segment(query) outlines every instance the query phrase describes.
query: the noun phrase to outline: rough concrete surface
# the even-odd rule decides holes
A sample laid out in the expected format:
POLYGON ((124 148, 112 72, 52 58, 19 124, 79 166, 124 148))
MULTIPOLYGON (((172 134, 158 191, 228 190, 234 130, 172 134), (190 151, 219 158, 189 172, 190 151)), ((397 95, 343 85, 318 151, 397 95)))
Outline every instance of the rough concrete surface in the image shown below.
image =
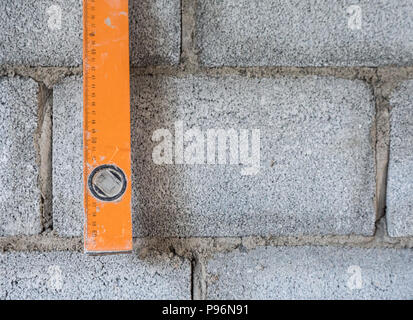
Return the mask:
POLYGON ((387 192, 387 209, 386 216, 389 235, 394 237, 413 236, 413 116, 413 79, 402 83, 390 99, 390 103, 392 107, 390 117, 391 126, 390 135, 390 156, 388 173, 387 192))
MULTIPOLYGON (((370 142, 370 131, 374 117, 374 108, 369 88, 363 82, 329 78, 308 77, 304 78, 254 79, 243 77, 147 77, 133 77, 132 95, 133 214, 135 236, 218 236, 332 234, 356 234, 371 235, 374 230, 374 160, 370 142), (174 121, 183 121, 185 131, 192 127, 198 127, 203 130, 218 128, 240 130, 260 129, 259 171, 254 175, 242 175, 243 170, 249 165, 177 164, 155 164, 152 157, 153 149, 160 143, 152 141, 153 132, 162 128, 170 130, 171 135, 175 135, 174 121)), ((81 95, 62 87, 60 98, 55 98, 55 108, 66 115, 60 119, 72 124, 60 125, 58 118, 54 122, 55 139, 59 144, 53 148, 57 159, 62 159, 62 163, 54 162, 54 189, 61 190, 64 195, 54 192, 55 201, 62 204, 54 210, 57 231, 63 235, 80 235, 82 229, 81 218, 83 214, 81 203, 81 152, 66 152, 77 148, 82 135, 77 134, 81 127, 81 95), (65 159, 72 156, 72 162, 65 159), (68 189, 79 190, 72 193, 68 189)))
POLYGON ((39 174, 38 160, 35 147, 36 133, 38 125, 38 99, 39 87, 33 80, 17 78, 0 78, 0 198, 0 236, 19 235, 31 235, 39 233, 42 229, 40 216, 41 198, 41 192, 38 184, 39 174))
MULTIPOLYGON (((0 6, 0 64, 40 66, 78 66, 82 64, 82 41, 83 37, 82 14, 82 0, 2 0, 0 6)), ((179 0, 130 0, 130 56, 132 65, 167 64, 175 64, 179 63, 181 23, 179 0)))
POLYGON ((131 64, 140 66, 155 65, 174 65, 179 63, 181 44, 181 11, 180 0, 135 0, 129 1, 130 5, 129 21, 130 19, 130 32, 131 64))
POLYGON ((248 252, 235 251, 227 254, 218 254, 208 262, 206 267, 207 279, 207 299, 214 299, 413 299, 413 250, 343 248, 335 247, 309 247, 280 247, 276 248, 264 247, 248 252))
POLYGON ((309 0, 205 0, 198 1, 197 22, 197 46, 200 52, 200 63, 209 66, 265 66, 269 65, 286 66, 363 66, 408 65, 413 63, 413 3, 409 0, 380 0, 376 1, 362 0, 329 1, 309 0))
POLYGON ((0 64, 6 64, 52 66, 74 66, 82 64, 82 0, 2 0, 0 4, 0 64))
MULTIPOLYGON (((132 100, 133 116, 132 125, 134 188, 134 226, 136 235, 201 236, 290 235, 313 234, 372 234, 374 227, 374 161, 369 140, 374 111, 370 90, 363 82, 313 77, 303 78, 255 79, 244 77, 161 77, 139 77, 134 83, 132 100), (159 142, 151 142, 155 130, 164 128, 169 130, 174 138, 178 136, 174 127, 174 121, 183 121, 184 131, 197 127, 204 133, 209 129, 260 130, 259 157, 259 171, 254 175, 243 175, 243 170, 249 166, 239 162, 235 165, 220 165, 202 164, 179 164, 174 156, 174 165, 154 164, 152 153, 159 142)), ((185 148, 194 144, 184 143, 185 148)))
POLYGON ((53 178, 53 228, 61 235, 69 236, 82 234, 83 230, 83 142, 83 100, 82 77, 71 77, 66 79, 61 83, 54 87, 53 94, 53 154, 52 158, 53 178), (66 229, 68 225, 72 226, 70 230, 66 229))
POLYGON ((0 254, 0 299, 107 299, 191 299, 191 286, 190 261, 165 256, 148 257, 142 261, 136 254, 99 257, 88 256, 81 253, 59 252, 52 252, 48 253, 12 253, 0 254))
POLYGON ((413 2, 409 0, 346 0, 340 1, 296 0, 129 0, 131 85, 132 188, 133 254, 93 257, 83 254, 83 193, 82 0, 2 0, 0 8, 0 299, 352 299, 413 299, 413 155, 413 2), (221 138, 207 140, 210 133, 219 134, 221 138))

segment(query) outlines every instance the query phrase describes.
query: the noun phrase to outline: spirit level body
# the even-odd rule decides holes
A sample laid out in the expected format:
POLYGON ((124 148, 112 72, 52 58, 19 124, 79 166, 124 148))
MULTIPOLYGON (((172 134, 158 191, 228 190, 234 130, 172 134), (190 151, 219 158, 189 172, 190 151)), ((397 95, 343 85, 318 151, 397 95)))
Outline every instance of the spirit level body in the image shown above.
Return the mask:
POLYGON ((83 0, 84 36, 83 58, 84 104, 84 206, 85 210, 84 247, 86 253, 107 253, 126 252, 132 250, 131 197, 130 118, 129 47, 128 0, 83 0), (115 196, 105 198, 103 193, 118 192, 115 196), (96 181, 96 185, 92 189, 89 184, 96 181), (110 170, 105 173, 97 169, 110 170), (117 181, 119 177, 124 180, 117 181), (119 186, 125 182, 125 186, 119 186))

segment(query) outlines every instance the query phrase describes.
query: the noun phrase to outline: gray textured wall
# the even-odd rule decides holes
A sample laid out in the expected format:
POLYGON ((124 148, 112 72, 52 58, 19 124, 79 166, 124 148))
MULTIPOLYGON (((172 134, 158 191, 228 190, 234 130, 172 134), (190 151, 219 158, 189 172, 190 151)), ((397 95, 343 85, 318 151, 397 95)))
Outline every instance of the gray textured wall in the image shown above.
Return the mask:
POLYGON ((130 0, 131 114, 132 134, 134 252, 128 256, 92 257, 82 254, 83 206, 82 153, 82 0, 7 0, 0 3, 0 249, 0 299, 74 299, 78 298, 111 299, 211 299, 230 298, 413 299, 413 174, 413 3, 407 0, 353 1, 221 0, 130 0), (210 147, 205 142, 210 129, 233 129, 236 135, 236 161, 219 164, 208 163, 210 147), (157 164, 152 155, 159 143, 152 138, 158 129, 168 130, 172 137, 172 163, 157 164), (176 122, 181 123, 189 138, 183 145, 183 164, 176 155, 176 122), (248 163, 242 161, 241 150, 250 143, 254 169, 245 175, 248 163), (241 134, 260 131, 258 150, 241 134), (199 129, 200 135, 190 137, 189 129, 199 129), (57 9, 61 14, 60 21, 52 20, 57 9))

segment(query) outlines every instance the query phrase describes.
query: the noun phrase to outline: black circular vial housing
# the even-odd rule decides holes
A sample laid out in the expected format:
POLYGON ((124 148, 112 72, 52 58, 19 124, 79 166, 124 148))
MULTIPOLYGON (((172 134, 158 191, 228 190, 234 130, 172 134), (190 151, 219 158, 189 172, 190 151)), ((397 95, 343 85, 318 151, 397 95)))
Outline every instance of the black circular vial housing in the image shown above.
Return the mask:
POLYGON ((93 196, 99 200, 108 202, 117 200, 125 193, 127 185, 127 180, 125 175, 123 171, 119 168, 113 165, 102 165, 95 168, 89 176, 88 181, 88 185, 89 189, 93 196))

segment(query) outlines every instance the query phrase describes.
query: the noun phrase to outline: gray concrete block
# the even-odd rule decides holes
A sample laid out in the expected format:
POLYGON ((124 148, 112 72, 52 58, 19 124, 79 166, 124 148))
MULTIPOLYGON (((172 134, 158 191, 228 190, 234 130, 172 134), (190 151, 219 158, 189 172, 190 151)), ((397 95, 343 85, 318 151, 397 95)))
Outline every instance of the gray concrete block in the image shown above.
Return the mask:
POLYGON ((0 198, 0 236, 25 235, 31 235, 39 233, 42 229, 40 217, 41 213, 41 192, 38 184, 39 170, 35 142, 38 123, 38 101, 39 87, 33 80, 17 78, 0 78, 0 198))
MULTIPOLYGON (((83 37, 82 14, 82 0, 9 0, 0 2, 0 60, 0 64, 42 66, 78 66, 82 64, 82 41, 83 37)), ((180 35, 181 31, 180 0, 135 0, 130 2, 130 56, 132 65, 178 64, 180 55, 180 35)))
POLYGON ((82 64, 82 0, 8 0, 0 2, 0 44, 0 64, 10 64, 40 66, 76 66, 82 64))
MULTIPOLYGON (((363 82, 331 78, 308 77, 304 78, 254 79, 243 77, 142 77, 132 77, 132 99, 133 222, 135 236, 231 236, 264 235, 339 234, 357 234, 372 235, 374 228, 374 159, 369 139, 374 113, 374 106, 370 90, 363 82), (209 129, 233 129, 240 140, 244 129, 251 136, 253 128, 260 130, 260 142, 253 145, 259 150, 253 150, 252 166, 237 157, 235 164, 206 164, 207 157, 201 160, 202 164, 179 164, 179 158, 174 156, 178 145, 172 140, 172 164, 156 164, 152 153, 159 149, 162 137, 158 141, 152 140, 158 129, 168 130, 173 140, 181 135, 175 133, 175 123, 181 120, 185 131, 197 127, 204 133, 204 145, 200 147, 205 151, 205 132, 209 129), (245 170, 251 167, 258 170, 247 176, 245 170)), ((68 194, 61 204, 75 209, 65 218, 55 218, 64 221, 59 228, 64 234, 81 235, 80 218, 83 214, 77 193, 68 194)), ((55 187, 67 190, 67 181, 73 181, 72 187, 81 190, 80 152, 76 161, 61 172, 62 178, 54 178, 55 187)), ((66 146, 54 151, 66 154, 78 144, 66 139, 75 128, 59 133, 61 126, 55 123, 55 139, 67 141, 66 146)), ((78 114, 76 123, 81 129, 80 115, 77 110, 82 101, 79 94, 76 99, 60 107, 66 113, 78 114)), ((240 151, 247 144, 236 141, 231 145, 240 151)), ((189 140, 184 145, 188 157, 191 144, 189 140)), ((55 210, 54 215, 66 215, 65 210, 55 210)), ((206 149, 208 156, 218 154, 218 147, 213 154, 206 149)), ((62 96, 62 100, 73 100, 62 96)), ((60 167, 55 164, 54 170, 60 167)))
POLYGON ((237 251, 225 254, 218 254, 207 263, 207 299, 213 299, 413 299, 413 251, 409 249, 372 249, 321 247, 264 247, 247 252, 241 252, 237 251))
POLYGON ((130 31, 131 39, 130 43, 131 53, 131 64, 140 66, 153 65, 174 65, 179 63, 181 46, 181 11, 180 0, 135 0, 130 2, 130 31))
MULTIPOLYGON (((133 190, 134 226, 136 235, 169 236, 221 236, 331 234, 357 234, 372 235, 374 228, 374 210, 373 201, 375 190, 374 159, 370 142, 370 130, 374 117, 374 105, 370 90, 363 82, 331 78, 303 78, 255 79, 237 76, 220 78, 187 76, 182 78, 168 77, 139 77, 133 82, 132 95, 133 190), (191 128, 200 128, 206 141, 205 132, 209 129, 234 129, 239 140, 244 129, 251 135, 254 128, 260 130, 260 142, 256 151, 251 151, 251 140, 249 150, 257 161, 258 171, 248 176, 243 171, 250 166, 238 158, 236 164, 216 165, 207 164, 205 154, 211 155, 205 141, 201 147, 204 157, 199 164, 180 164, 175 154, 178 145, 173 141, 172 164, 156 165, 152 155, 163 138, 153 141, 155 131, 163 128, 168 130, 173 138, 180 137, 175 132, 175 121, 182 121, 185 132, 191 128)), ((188 141, 184 145, 187 154, 193 144, 188 141)), ((249 145, 240 142, 238 150, 241 154, 241 146, 249 145)))
POLYGON ((0 254, 0 299, 33 299, 37 300, 58 299, 191 299, 191 267, 189 262, 177 258, 159 257, 151 257, 141 260, 135 255, 126 255, 95 257, 84 255, 80 253, 57 252, 49 253, 10 253, 0 254))
POLYGON ((83 219, 84 215, 83 200, 83 99, 83 94, 82 81, 81 77, 72 77, 65 80, 60 84, 54 87, 53 94, 53 165, 53 227, 60 235, 69 236, 81 235, 83 231, 83 219))
POLYGON ((394 65, 411 65, 413 61, 413 33, 411 32, 413 20, 413 3, 409 0, 380 0, 376 1, 362 0, 327 1, 310 0, 206 0, 198 1, 197 22, 197 45, 200 52, 201 63, 210 66, 265 66, 269 65, 284 66, 371 66, 394 65))
POLYGON ((413 79, 403 83, 393 95, 390 101, 392 107, 391 112, 390 154, 388 173, 387 192, 387 206, 386 217, 389 235, 394 237, 413 236, 413 116, 413 79))

